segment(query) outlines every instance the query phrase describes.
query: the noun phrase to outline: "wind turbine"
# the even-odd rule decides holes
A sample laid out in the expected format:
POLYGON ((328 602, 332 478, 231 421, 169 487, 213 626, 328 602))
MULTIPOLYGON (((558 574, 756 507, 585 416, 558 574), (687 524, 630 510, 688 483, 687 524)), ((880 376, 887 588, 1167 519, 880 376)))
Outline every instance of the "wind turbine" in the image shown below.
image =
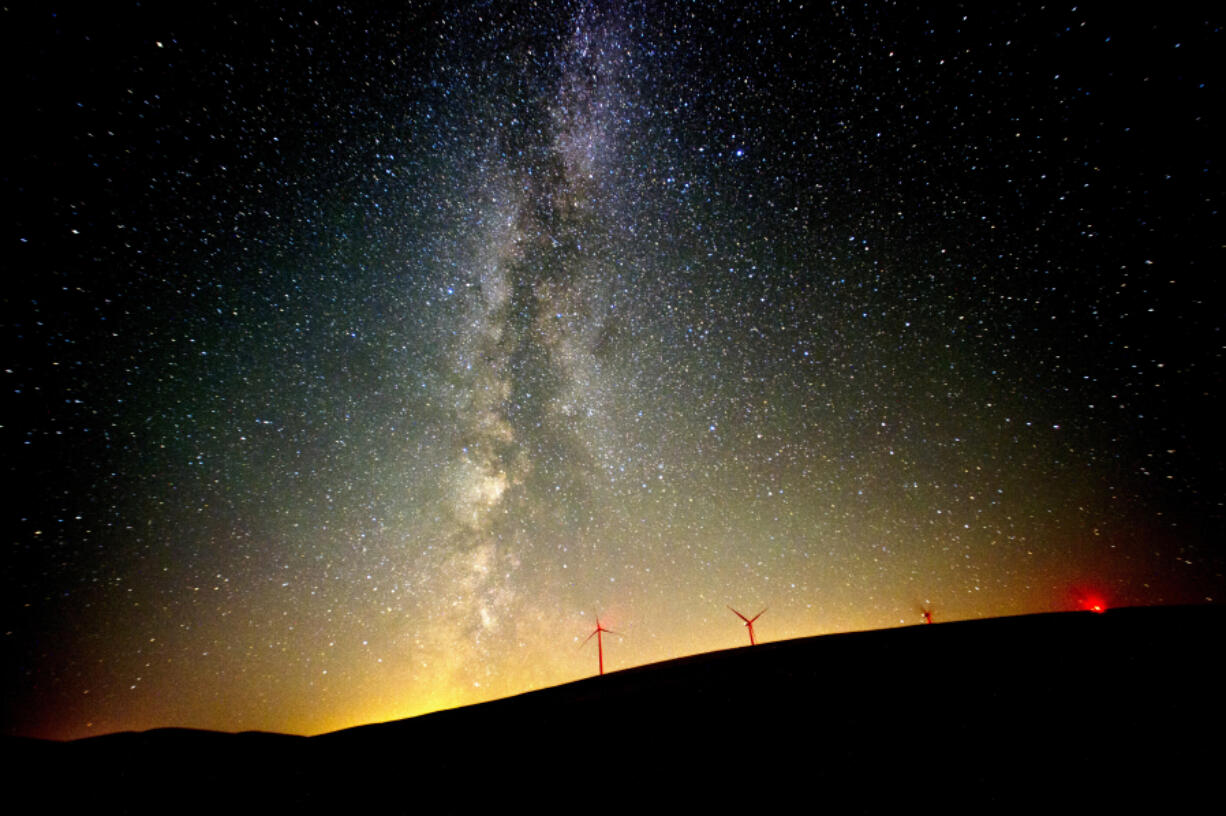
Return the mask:
POLYGON ((730 606, 727 607, 743 621, 748 629, 751 646, 756 644, 753 626, 754 622, 765 612, 767 608, 764 609, 751 618, 748 618, 744 615, 730 606))
POLYGON ((603 676, 603 658, 602 635, 604 633, 614 634, 620 636, 620 633, 604 628, 597 617, 596 622, 596 627, 581 645, 581 649, 594 635, 597 639, 598 646, 599 674, 603 676))
POLYGON ((933 614, 931 604, 926 604, 921 606, 920 609, 925 624, 933 624, 933 614))

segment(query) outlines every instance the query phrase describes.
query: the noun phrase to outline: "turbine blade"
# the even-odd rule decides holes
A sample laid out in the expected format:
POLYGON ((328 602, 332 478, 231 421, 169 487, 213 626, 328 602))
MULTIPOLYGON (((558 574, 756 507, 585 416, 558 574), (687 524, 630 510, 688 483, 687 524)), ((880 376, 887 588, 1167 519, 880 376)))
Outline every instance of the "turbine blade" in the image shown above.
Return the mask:
POLYGON ((751 623, 757 620, 768 608, 763 608, 758 614, 748 621, 751 623))
POLYGON ((740 618, 748 624, 751 620, 747 618, 744 615, 730 606, 727 607, 736 614, 740 618))
POLYGON ((580 648, 581 648, 596 635, 599 630, 595 630, 581 643, 580 648))

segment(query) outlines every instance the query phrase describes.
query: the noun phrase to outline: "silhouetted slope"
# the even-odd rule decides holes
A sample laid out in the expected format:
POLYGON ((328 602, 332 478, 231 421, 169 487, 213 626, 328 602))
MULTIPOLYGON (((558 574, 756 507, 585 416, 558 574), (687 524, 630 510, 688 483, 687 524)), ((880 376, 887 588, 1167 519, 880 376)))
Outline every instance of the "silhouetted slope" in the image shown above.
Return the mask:
POLYGON ((1216 788, 1222 757, 1222 674, 1217 665, 1226 614, 1218 607, 1113 610, 1105 614, 1066 613, 941 624, 763 644, 642 667, 476 706, 306 738, 254 734, 228 735, 172 730, 94 738, 44 750, 38 763, 87 784, 102 800, 248 809, 292 805, 310 808, 384 807, 406 813, 444 796, 447 809, 521 800, 580 810, 580 802, 669 798, 721 802, 802 795, 833 811, 924 803, 1002 809, 1025 803, 1057 811, 1109 803, 1133 805, 1145 799, 1177 804, 1216 788))

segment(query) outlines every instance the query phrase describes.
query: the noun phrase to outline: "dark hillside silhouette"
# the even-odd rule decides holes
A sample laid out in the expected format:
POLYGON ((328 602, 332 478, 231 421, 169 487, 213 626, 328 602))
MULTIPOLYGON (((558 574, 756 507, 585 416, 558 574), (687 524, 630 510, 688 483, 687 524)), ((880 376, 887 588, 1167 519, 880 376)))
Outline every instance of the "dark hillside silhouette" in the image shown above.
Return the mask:
POLYGON ((24 762, 8 788, 29 791, 53 810, 70 803, 116 803, 140 809, 195 804, 206 810, 317 809, 400 812, 517 802, 570 811, 601 803, 770 801, 802 796, 807 809, 831 812, 929 804, 993 811, 1028 804, 1056 812, 1150 801, 1179 808, 1216 789, 1222 761, 1223 677, 1218 666, 1225 616, 1221 607, 1178 607, 1063 613, 939 624, 766 643, 631 669, 480 705, 306 738, 254 733, 231 735, 175 729, 108 736, 64 744, 9 740, 24 762), (748 775, 740 757, 755 757, 748 775))

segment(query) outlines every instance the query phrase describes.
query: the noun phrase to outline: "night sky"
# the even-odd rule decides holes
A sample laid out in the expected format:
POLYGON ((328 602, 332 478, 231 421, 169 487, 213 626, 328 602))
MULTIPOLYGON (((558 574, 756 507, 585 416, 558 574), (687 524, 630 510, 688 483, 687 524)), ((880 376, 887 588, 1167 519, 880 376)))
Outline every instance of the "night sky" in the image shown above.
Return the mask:
POLYGON ((916 7, 909 3, 389 3, 383 12, 326 4, 186 4, 200 9, 5 10, 0 17, 10 66, 6 92, 3 373, 3 732, 60 738, 163 726, 315 733, 518 693, 595 674, 595 641, 580 647, 601 618, 608 670, 749 643, 730 605, 752 616, 758 641, 921 623, 924 606, 942 621, 1107 605, 1220 602, 1223 588, 1223 310, 1213 282, 1223 273, 1223 22, 1161 7, 1130 20, 1116 6, 916 7))

